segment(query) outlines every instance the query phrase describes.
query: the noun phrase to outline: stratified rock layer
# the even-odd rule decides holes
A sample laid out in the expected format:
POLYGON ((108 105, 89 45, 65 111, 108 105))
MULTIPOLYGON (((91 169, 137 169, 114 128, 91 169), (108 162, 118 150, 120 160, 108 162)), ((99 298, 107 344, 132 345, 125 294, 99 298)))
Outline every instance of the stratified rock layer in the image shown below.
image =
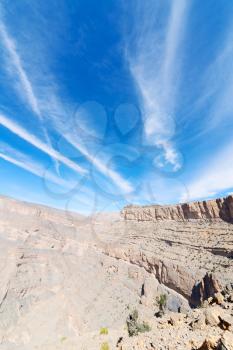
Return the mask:
POLYGON ((212 200, 197 202, 193 202, 175 205, 165 206, 156 205, 148 206, 137 206, 131 205, 124 208, 121 213, 122 217, 126 220, 148 221, 171 220, 179 221, 194 220, 213 220, 220 219, 229 222, 233 222, 233 197, 231 194, 229 197, 212 200))
POLYGON ((203 343, 208 335, 215 334, 217 342, 221 338, 224 326, 226 340, 232 329, 233 322, 231 318, 233 294, 232 272, 233 268, 233 224, 222 220, 151 220, 147 221, 125 220, 117 213, 104 213, 90 217, 83 217, 78 214, 22 202, 0 196, 0 350, 79 350, 88 349, 99 350, 106 341, 111 349, 115 349, 118 340, 122 339, 122 350, 152 350, 156 348, 172 350, 189 350, 198 349, 203 343), (134 309, 138 309, 141 325, 144 320, 149 323, 152 331, 129 339, 125 325, 129 312, 134 309), (166 316, 157 317, 159 309, 158 301, 161 295, 166 295, 166 316), (190 305, 204 304, 211 302, 210 311, 205 314, 202 308, 191 310, 190 305), (100 334, 102 328, 108 328, 108 334, 100 334))

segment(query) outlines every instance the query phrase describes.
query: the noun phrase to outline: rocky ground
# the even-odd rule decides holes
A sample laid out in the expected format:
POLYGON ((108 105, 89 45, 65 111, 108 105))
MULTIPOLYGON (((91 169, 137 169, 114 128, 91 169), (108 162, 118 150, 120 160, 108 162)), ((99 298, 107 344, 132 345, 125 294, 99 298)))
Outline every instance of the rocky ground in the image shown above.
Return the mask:
MULTIPOLYGON (((178 218, 164 215, 159 217, 144 215, 146 208, 136 208, 139 215, 127 217, 124 210, 122 214, 115 213, 86 218, 80 215, 28 204, 1 197, 0 206, 0 349, 7 350, 37 350, 69 349, 73 350, 146 349, 168 349, 172 350, 211 349, 229 350, 233 348, 232 334, 233 330, 233 226, 229 219, 231 200, 221 201, 222 205, 214 208, 215 217, 178 218), (133 318, 136 309, 138 313, 138 319, 133 318), (129 329, 133 329, 133 336, 129 336, 129 329)), ((198 208, 206 207, 211 214, 211 204, 198 206, 198 208)))

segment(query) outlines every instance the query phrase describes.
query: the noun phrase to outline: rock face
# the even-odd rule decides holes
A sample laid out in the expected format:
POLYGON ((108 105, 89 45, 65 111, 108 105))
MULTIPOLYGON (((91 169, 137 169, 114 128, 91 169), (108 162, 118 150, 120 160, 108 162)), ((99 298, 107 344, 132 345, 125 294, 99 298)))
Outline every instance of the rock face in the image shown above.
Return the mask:
MULTIPOLYGON (((77 214, 17 201, 0 196, 0 350, 80 350, 87 349, 100 350, 107 341, 111 350, 115 348, 120 338, 119 349, 154 349, 185 350, 198 349, 203 343, 207 334, 211 334, 211 327, 215 327, 214 333, 219 341, 222 331, 232 333, 232 319, 228 316, 232 311, 233 290, 232 286, 233 266, 233 225, 223 220, 180 220, 179 217, 163 221, 151 219, 147 221, 123 220, 118 213, 110 214, 106 213, 92 217, 83 217, 77 214), (151 331, 129 339, 125 328, 127 317, 133 309, 138 309, 140 326, 145 320, 151 327, 151 331), (208 307, 224 308, 224 314, 215 309, 204 315, 202 308, 191 310, 190 305, 194 285, 196 287, 195 300, 201 301, 213 296, 213 303, 208 303, 208 307), (166 312, 162 318, 155 316, 159 310, 158 302, 162 295, 166 295, 166 312), (108 334, 99 334, 102 328, 108 328, 108 334), (194 327, 190 333, 190 323, 194 327), (196 345, 193 347, 193 337, 196 345)), ((225 214, 230 211, 229 201, 225 214)))
POLYGON ((171 220, 179 221, 194 220, 213 220, 220 219, 229 222, 233 222, 233 196, 231 195, 225 198, 223 198, 199 202, 193 202, 175 205, 167 206, 154 205, 152 206, 135 206, 131 205, 124 208, 121 213, 122 217, 126 220, 148 221, 171 220))

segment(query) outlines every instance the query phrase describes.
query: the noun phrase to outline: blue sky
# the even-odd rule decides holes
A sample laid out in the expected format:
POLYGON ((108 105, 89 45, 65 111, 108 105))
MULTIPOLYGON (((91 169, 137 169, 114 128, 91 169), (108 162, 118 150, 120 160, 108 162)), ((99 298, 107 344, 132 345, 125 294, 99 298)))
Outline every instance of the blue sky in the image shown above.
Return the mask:
POLYGON ((145 1, 137 0, 120 1, 104 0, 100 1, 90 0, 9 1, 3 0, 0 7, 0 169, 1 194, 29 201, 87 213, 103 210, 115 210, 127 204, 172 203, 222 196, 233 191, 233 27, 232 23, 233 5, 232 1, 170 0, 145 1))

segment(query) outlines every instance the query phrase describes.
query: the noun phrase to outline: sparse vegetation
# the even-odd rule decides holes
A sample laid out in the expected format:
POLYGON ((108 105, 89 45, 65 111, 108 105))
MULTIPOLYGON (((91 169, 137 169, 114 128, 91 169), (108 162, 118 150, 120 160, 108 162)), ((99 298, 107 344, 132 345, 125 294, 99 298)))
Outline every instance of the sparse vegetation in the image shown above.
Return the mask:
POLYGON ((165 294, 161 294, 160 296, 156 298, 157 305, 159 306, 159 311, 154 315, 157 317, 161 317, 165 314, 165 310, 167 303, 167 295, 165 294))
POLYGON ((156 299, 157 301, 157 303, 161 312, 162 310, 164 313, 167 303, 167 296, 166 294, 162 294, 156 299))
POLYGON ((151 329, 148 323, 145 322, 141 323, 138 322, 138 311, 135 309, 134 309, 127 319, 127 325, 128 333, 130 337, 138 335, 140 333, 142 333, 150 331, 151 329))
POLYGON ((142 324, 138 324, 138 332, 141 333, 149 332, 151 329, 151 328, 147 322, 143 321, 143 322, 142 324))
POLYGON ((106 342, 104 343, 102 343, 100 350, 110 350, 110 347, 108 343, 106 342))
POLYGON ((60 340, 62 343, 67 340, 67 337, 63 336, 63 338, 62 336, 60 340))
POLYGON ((100 335, 108 335, 108 328, 104 327, 103 326, 100 330, 100 335))

